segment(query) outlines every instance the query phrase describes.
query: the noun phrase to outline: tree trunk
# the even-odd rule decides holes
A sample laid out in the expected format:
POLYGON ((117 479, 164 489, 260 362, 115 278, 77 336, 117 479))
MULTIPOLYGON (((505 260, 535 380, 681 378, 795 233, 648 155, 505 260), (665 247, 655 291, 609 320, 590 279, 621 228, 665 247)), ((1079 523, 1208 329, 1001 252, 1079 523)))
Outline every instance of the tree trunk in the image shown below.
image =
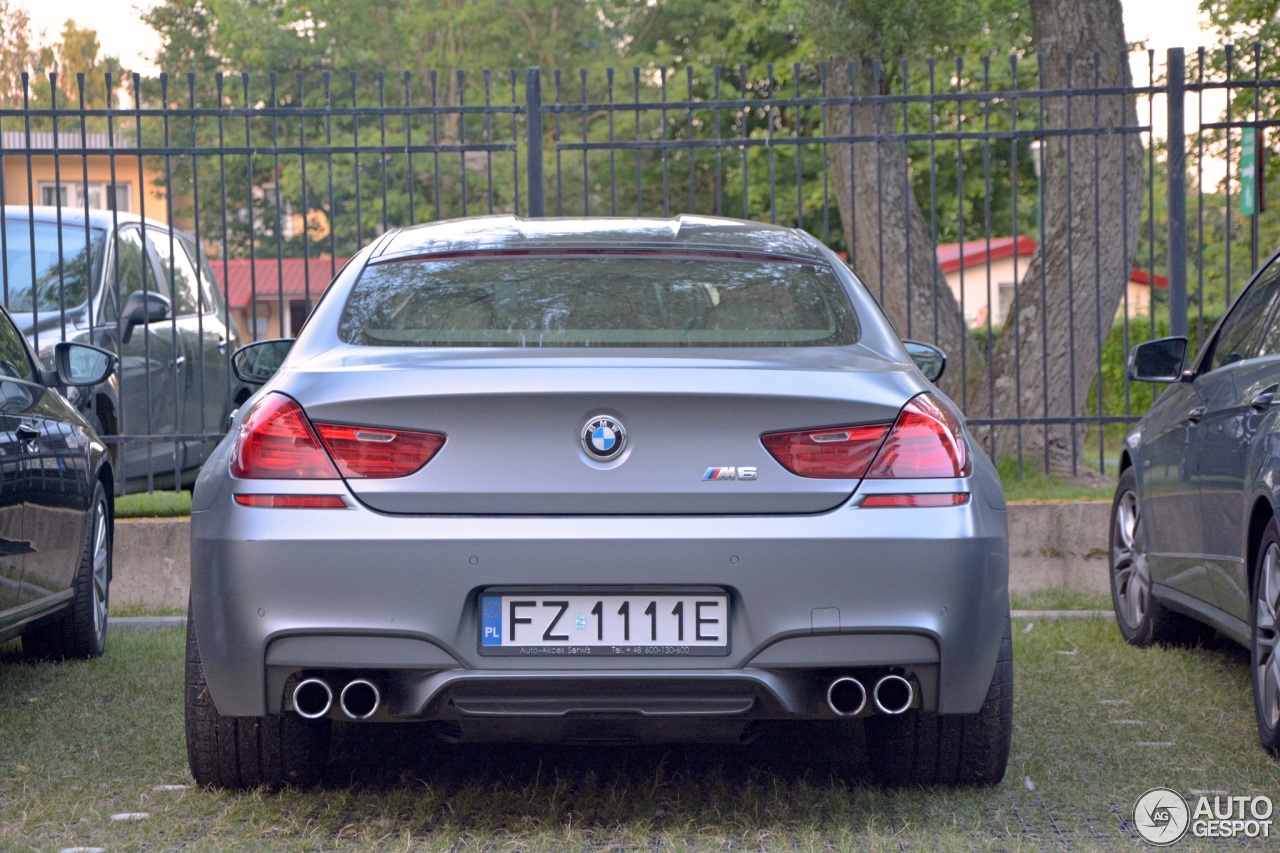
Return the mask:
MULTIPOLYGON (((939 385, 959 403, 965 395, 965 372, 972 374, 984 361, 971 340, 954 297, 937 262, 933 239, 912 187, 908 153, 904 142, 882 139, 898 132, 892 106, 857 103, 829 107, 825 119, 828 134, 878 139, 874 141, 831 145, 830 152, 833 183, 853 269, 879 302, 901 336, 934 343, 947 351, 950 363, 939 385)), ((834 63, 830 66, 828 91, 835 97, 865 97, 880 93, 872 64, 865 60, 861 65, 834 63)))
MULTIPOLYGON (((1144 180, 1142 145, 1137 133, 1110 133, 1107 129, 1138 124, 1134 100, 1120 95, 1096 96, 1092 93, 1044 99, 1045 129, 1094 128, 1093 132, 1075 136, 1051 135, 1044 142, 1042 186, 1043 234, 992 354, 993 386, 975 385, 967 411, 971 418, 1067 418, 1084 411, 1089 388, 1097 371, 1100 352, 1131 274, 1138 239, 1144 180)), ((1132 86, 1119 0, 1030 0, 1033 34, 1042 61, 1041 88, 1045 90, 1091 89, 1132 86)), ((1043 427, 1000 426, 986 432, 984 440, 993 459, 1021 452, 1030 465, 1047 463, 1052 474, 1078 474, 1078 452, 1084 430, 1062 424, 1043 427)))

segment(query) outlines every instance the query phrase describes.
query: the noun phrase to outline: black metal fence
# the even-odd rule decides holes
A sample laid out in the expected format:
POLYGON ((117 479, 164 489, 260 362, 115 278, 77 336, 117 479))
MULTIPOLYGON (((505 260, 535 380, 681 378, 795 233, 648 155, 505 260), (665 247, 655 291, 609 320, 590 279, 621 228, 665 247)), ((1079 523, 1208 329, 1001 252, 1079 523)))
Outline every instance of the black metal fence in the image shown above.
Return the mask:
POLYGON ((1173 331, 1202 339, 1280 234, 1265 207, 1263 168, 1270 101, 1280 82, 1262 78, 1258 52, 1142 54, 1132 84, 1106 77, 1101 57, 1068 58, 1066 83, 1056 82, 1041 58, 885 64, 856 62, 784 67, 581 69, 411 75, 314 73, 27 81, 21 102, 0 105, 0 193, 7 205, 0 246, 4 254, 4 301, 38 347, 80 333, 118 348, 133 285, 169 298, 168 335, 142 335, 137 356, 149 368, 123 371, 116 387, 81 399, 121 454, 127 476, 147 488, 189 478, 247 390, 228 377, 229 354, 238 341, 293 334, 344 259, 386 228, 474 214, 664 216, 686 213, 733 216, 803 227, 847 257, 906 337, 940 340, 953 354, 947 387, 996 455, 1029 467, 1056 467, 1048 449, 1062 432, 1072 467, 1111 468, 1124 427, 1149 407, 1153 393, 1124 379, 1123 356, 1133 342, 1173 331), (145 216, 141 277, 132 285, 120 266, 123 213, 145 216), (50 203, 60 265, 42 266, 33 219, 50 203), (1119 253, 1129 278, 1121 287, 1104 280, 1102 259, 1119 253), (1053 350, 1055 300, 1069 302, 1062 351, 1053 350), (1141 159, 1126 161, 1113 145, 1124 138, 1140 141, 1141 159), (1040 339, 1018 318, 1039 304, 1040 339), (1055 251, 1068 256, 1064 282, 1051 271, 1055 251), (1096 167, 1118 156, 1122 165, 1112 180, 1096 167), (211 349, 190 342, 211 333, 223 338, 211 349), (95 250, 93 215, 109 241, 95 250), (1070 243, 1085 247, 1097 259, 1083 264, 1070 243), (83 283, 68 274, 78 259, 87 270, 83 283), (1065 243, 1053 226, 1069 210, 1065 243), (1118 103, 1123 120, 1101 120, 1118 103), (1065 404, 1054 386, 1070 382, 1065 404), (1092 157, 1094 178, 1079 168, 1092 157))

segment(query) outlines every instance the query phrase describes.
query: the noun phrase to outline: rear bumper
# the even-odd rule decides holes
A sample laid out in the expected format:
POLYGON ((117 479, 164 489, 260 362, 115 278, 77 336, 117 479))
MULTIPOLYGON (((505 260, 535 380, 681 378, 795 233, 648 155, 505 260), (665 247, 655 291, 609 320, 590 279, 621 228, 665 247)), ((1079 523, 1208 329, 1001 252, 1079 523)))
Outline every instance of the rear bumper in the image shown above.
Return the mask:
POLYGON ((336 682, 359 675, 377 682, 385 700, 370 719, 429 720, 493 717, 719 716, 770 719, 834 717, 824 698, 830 679, 849 673, 870 680, 888 671, 906 672, 916 685, 916 706, 944 713, 975 713, 986 696, 1007 614, 1007 516, 979 494, 962 507, 866 510, 852 505, 816 516, 732 517, 392 517, 367 510, 285 510, 241 507, 232 501, 230 477, 203 477, 192 526, 192 603, 202 657, 213 702, 225 715, 250 716, 289 711, 288 687, 298 675, 319 674, 336 682), (730 598, 730 652, 718 657, 487 657, 479 654, 478 595, 490 587, 583 587, 605 591, 638 586, 675 591, 690 585, 722 587, 730 598))

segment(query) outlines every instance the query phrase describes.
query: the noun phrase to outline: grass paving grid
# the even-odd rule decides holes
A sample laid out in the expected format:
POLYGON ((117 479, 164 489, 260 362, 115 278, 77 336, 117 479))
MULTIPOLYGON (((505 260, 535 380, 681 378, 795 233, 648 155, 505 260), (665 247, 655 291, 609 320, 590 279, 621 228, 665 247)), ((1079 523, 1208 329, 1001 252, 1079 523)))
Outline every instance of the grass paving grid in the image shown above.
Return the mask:
MULTIPOLYGON (((682 850, 1144 850, 1129 824, 1133 802, 1152 785, 1280 799, 1280 766, 1255 745, 1245 652, 1224 641, 1202 650, 1135 650, 1124 645, 1109 620, 1015 621, 1016 729, 1009 775, 996 790, 885 791, 870 785, 853 732, 847 749, 831 749, 833 730, 815 725, 745 747, 604 748, 509 746, 454 747, 432 743, 418 727, 347 727, 335 741, 330 786, 318 791, 227 793, 199 789, 157 790, 157 786, 189 784, 182 733, 181 679, 182 633, 173 629, 114 632, 105 659, 57 665, 21 663, 14 643, 0 648, 0 850, 100 847, 109 850, 356 850, 599 851, 682 850), (111 821, 112 814, 147 812, 143 821, 111 821)), ((1208 843, 1184 840, 1176 849, 1208 848, 1208 843)), ((1249 847, 1247 842, 1230 842, 1213 849, 1249 847)))

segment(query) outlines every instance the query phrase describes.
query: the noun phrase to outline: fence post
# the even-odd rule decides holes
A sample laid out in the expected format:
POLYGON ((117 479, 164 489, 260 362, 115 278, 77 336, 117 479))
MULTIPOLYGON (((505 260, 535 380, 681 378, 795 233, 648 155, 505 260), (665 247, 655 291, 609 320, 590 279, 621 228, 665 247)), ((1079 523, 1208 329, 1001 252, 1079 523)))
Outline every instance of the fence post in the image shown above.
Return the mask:
POLYGON ((1186 168, 1185 90, 1185 53, 1183 48, 1169 48, 1167 55, 1167 149, 1166 168, 1167 172, 1168 258, 1168 288, 1170 307, 1170 335, 1188 335, 1187 274, 1186 168))
POLYGON ((542 102, 540 68, 527 66, 525 91, 526 107, 527 153, 528 215, 532 217, 545 217, 545 206, 543 164, 542 102))

